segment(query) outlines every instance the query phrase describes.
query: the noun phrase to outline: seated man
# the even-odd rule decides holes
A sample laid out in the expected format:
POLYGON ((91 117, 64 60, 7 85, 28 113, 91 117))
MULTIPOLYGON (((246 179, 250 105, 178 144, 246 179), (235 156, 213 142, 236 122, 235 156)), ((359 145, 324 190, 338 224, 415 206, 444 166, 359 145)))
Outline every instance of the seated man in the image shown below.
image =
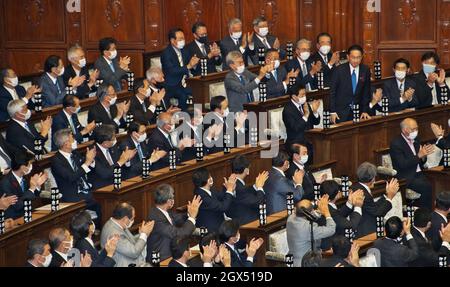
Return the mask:
POLYGON ((250 174, 250 161, 245 156, 239 155, 233 159, 231 164, 232 168, 232 174, 235 174, 237 179, 236 184, 236 195, 227 213, 230 217, 237 221, 240 225, 244 225, 250 222, 257 220, 259 217, 259 206, 264 202, 265 198, 264 185, 268 178, 268 172, 266 171, 259 174, 253 186, 246 186, 245 180, 250 174))
MULTIPOLYGON (((49 132, 52 125, 52 117, 47 117, 46 121, 41 121, 41 130, 39 134, 34 125, 27 123, 31 116, 31 112, 23 100, 13 100, 8 105, 8 112, 12 120, 8 125, 6 131, 6 141, 18 149, 25 149, 33 153, 36 153, 35 148, 35 141, 40 139, 43 145, 47 141, 49 132)), ((45 147, 42 152, 46 152, 45 147)))
POLYGON ((228 180, 226 178, 224 184, 225 190, 213 190, 214 181, 210 174, 206 168, 200 168, 195 170, 192 177, 195 188, 194 191, 194 195, 199 196, 202 200, 202 204, 200 207, 196 222, 196 226, 199 228, 207 228, 208 232, 216 232, 225 219, 225 212, 227 212, 232 203, 235 196, 236 182, 236 176, 232 175, 228 180))
POLYGON ((159 252, 161 261, 165 260, 170 257, 174 257, 175 255, 171 253, 170 246, 172 241, 179 237, 189 237, 193 234, 199 209, 202 203, 200 196, 195 196, 193 200, 189 202, 187 207, 188 213, 187 214, 176 213, 172 210, 174 206, 175 202, 174 198, 175 194, 174 190, 169 184, 162 184, 157 187, 155 191, 155 206, 150 211, 148 219, 155 222, 154 229, 147 242, 147 262, 151 263, 152 252, 155 251, 159 252))
MULTIPOLYGON (((181 141, 186 138, 188 138, 195 143, 203 143, 203 116, 201 110, 193 107, 189 107, 186 112, 189 117, 183 118, 183 122, 178 128, 177 139, 181 141)), ((186 147, 183 153, 183 160, 188 161, 196 158, 196 149, 194 145, 190 147, 186 147)), ((206 156, 209 150, 203 145, 204 156, 206 156)))
POLYGON ((317 52, 312 57, 313 62, 321 61, 322 66, 322 70, 324 74, 324 83, 325 87, 330 87, 332 74, 337 66, 340 64, 340 53, 341 52, 337 51, 333 53, 332 50, 333 39, 331 35, 326 32, 322 32, 317 36, 316 40, 316 44, 317 52))
POLYGON ((259 75, 256 75, 246 69, 243 57, 241 53, 237 51, 233 51, 228 54, 226 58, 227 65, 232 69, 226 76, 224 82, 225 88, 229 103, 230 112, 242 112, 244 109, 244 104, 255 102, 254 90, 258 88, 259 83, 265 78, 266 74, 271 72, 274 68, 273 64, 267 65, 260 69, 259 75))
POLYGON ((0 71, 0 122, 4 122, 9 121, 10 117, 7 111, 7 107, 9 102, 16 100, 21 99, 28 105, 29 109, 34 109, 34 104, 32 99, 36 93, 40 93, 41 89, 34 85, 30 86, 26 91, 23 86, 19 85, 19 80, 15 71, 9 68, 5 68, 0 71))
MULTIPOLYGON (((251 51, 248 46, 248 40, 249 36, 252 43, 253 35, 252 33, 251 37, 249 32, 247 36, 247 34, 243 33, 242 22, 239 18, 234 18, 229 21, 228 26, 229 30, 229 34, 223 38, 220 42, 220 46, 222 54, 222 58, 225 59, 228 54, 233 51, 239 51, 243 55, 245 66, 248 66, 248 57, 251 51)), ((228 70, 229 66, 225 62, 223 65, 223 70, 228 70)))
POLYGON ((377 169, 375 165, 365 162, 358 167, 357 172, 357 180, 359 181, 350 188, 354 191, 362 190, 364 193, 364 202, 362 206, 362 215, 358 227, 354 230, 356 234, 357 239, 376 232, 376 221, 377 217, 384 217, 392 208, 392 200, 396 195, 399 190, 399 183, 395 178, 386 184, 386 194, 376 201, 372 194, 371 188, 373 188, 376 181, 377 169))
POLYGON ((418 105, 418 100, 417 95, 415 91, 416 86, 414 80, 408 77, 408 74, 410 74, 410 63, 407 59, 400 58, 394 62, 393 68, 395 74, 395 78, 384 81, 383 93, 385 97, 389 100, 389 112, 398 112, 402 111, 406 109, 414 108, 418 105))
POLYGON ((75 95, 80 99, 89 98, 90 94, 96 92, 96 82, 99 77, 100 73, 98 70, 94 70, 91 74, 87 66, 87 62, 83 48, 79 44, 71 47, 68 51, 68 59, 70 63, 65 69, 63 77, 65 85, 69 86, 72 81, 78 77, 83 81, 79 86, 75 88, 75 95))
POLYGON ((331 257, 325 258, 321 261, 320 267, 327 267, 327 268, 339 266, 340 267, 359 267, 359 253, 358 255, 359 248, 355 242, 352 244, 349 239, 342 235, 334 235, 331 243, 333 254, 331 257))
POLYGON ((24 216, 24 201, 29 200, 33 200, 40 195, 42 183, 43 185, 48 177, 46 173, 41 173, 33 175, 28 182, 24 177, 30 174, 33 168, 33 157, 27 153, 24 152, 15 154, 12 160, 11 171, 0 180, 0 197, 5 196, 7 197, 12 196, 17 196, 17 202, 5 210, 5 219, 9 218, 16 219, 24 216))
MULTIPOLYGON (((173 110, 171 106, 169 97, 166 92, 165 87, 166 87, 164 74, 161 68, 157 67, 151 67, 146 73, 146 78, 149 84, 149 88, 151 89, 151 94, 159 99, 160 98, 162 99, 160 103, 157 107, 155 112, 157 117, 161 113, 173 110), (159 93, 161 95, 155 95, 155 93, 159 93)), ((152 119, 152 124, 156 124, 156 119, 154 116, 152 119)))
POLYGON ((319 214, 327 219, 325 225, 319 226, 317 222, 318 218, 314 213, 312 202, 308 200, 303 200, 296 204, 296 212, 288 217, 286 228, 289 253, 293 255, 294 263, 294 267, 300 267, 303 257, 307 252, 312 251, 319 250, 321 243, 321 239, 330 237, 335 234, 336 225, 329 211, 329 200, 327 194, 318 201, 318 210, 319 214), (313 234, 311 237, 311 231, 310 220, 314 219, 313 226, 313 234), (313 237, 314 243, 310 242, 313 237), (314 215, 313 219, 310 215, 314 215), (312 244, 315 247, 312 249, 312 244))
POLYGON ((280 56, 278 50, 274 49, 270 49, 266 52, 265 63, 267 65, 273 65, 273 70, 269 73, 266 74, 266 78, 262 80, 265 81, 267 85, 267 99, 270 99, 280 97, 286 95, 288 88, 290 78, 296 78, 298 74, 299 70, 295 71, 287 71, 280 67, 280 56))
POLYGON ((33 239, 28 243, 27 252, 27 261, 24 267, 49 267, 52 260, 52 255, 50 251, 51 249, 48 240, 40 239, 33 239))
POLYGON ((235 220, 227 220, 222 223, 219 229, 218 233, 218 237, 221 243, 225 244, 226 248, 230 251, 231 259, 231 267, 236 268, 249 267, 253 267, 254 259, 256 253, 265 241, 261 238, 252 238, 248 244, 246 245, 245 252, 240 252, 238 248, 238 243, 240 242, 239 223, 235 220))
POLYGON ((111 237, 120 236, 113 259, 116 263, 115 267, 126 267, 135 266, 139 267, 145 264, 145 260, 147 252, 146 248, 148 236, 152 233, 155 223, 154 221, 146 222, 144 221, 139 225, 138 234, 133 235, 130 230, 133 226, 136 214, 133 206, 127 203, 119 203, 113 211, 112 216, 105 224, 102 229, 101 236, 101 247, 104 248, 111 237))
POLYGON ((285 174, 289 168, 289 158, 286 152, 280 151, 277 156, 272 159, 272 169, 269 173, 269 177, 264 186, 264 190, 266 194, 267 212, 267 216, 287 209, 287 197, 288 193, 292 193, 294 197, 294 203, 298 202, 303 198, 304 190, 302 186, 303 183, 304 171, 298 170, 295 172, 292 181, 287 178, 285 174))
POLYGON ((413 119, 408 118, 403 121, 400 126, 401 130, 401 135, 396 138, 391 142, 390 149, 390 154, 392 161, 393 167, 398 173, 398 178, 407 180, 407 187, 413 190, 421 195, 420 199, 414 203, 416 203, 420 207, 431 209, 432 203, 432 188, 431 184, 427 178, 423 173, 424 165, 427 160, 427 156, 434 152, 434 147, 431 145, 426 145, 422 146, 421 142, 418 138, 419 131, 417 122, 413 119))
POLYGON ((70 95, 66 95, 63 100, 63 109, 53 118, 52 125, 52 150, 57 150, 54 139, 55 138, 54 134, 60 130, 69 128, 78 144, 83 143, 85 138, 88 138, 91 133, 92 133, 96 126, 95 120, 93 121, 85 127, 81 124, 78 117, 78 113, 80 112, 80 100, 75 96, 70 95))
POLYGON ((428 229, 427 236, 432 240, 433 250, 438 251, 441 246, 443 241, 440 235, 441 230, 442 226, 448 226, 448 216, 450 212, 450 192, 446 191, 444 192, 440 192, 436 197, 436 204, 435 209, 431 216, 432 216, 431 221, 431 227, 429 231, 428 229))
POLYGON ((418 246, 415 240, 411 234, 411 221, 408 217, 403 223, 400 218, 395 216, 387 220, 385 227, 386 237, 378 239, 374 242, 374 247, 380 251, 381 257, 381 267, 408 267, 408 264, 417 259, 419 254, 418 246), (401 244, 401 243, 405 235, 405 244, 401 244))
POLYGON ((130 56, 120 57, 120 60, 117 59, 117 41, 113 38, 102 38, 99 42, 100 57, 96 60, 95 64, 95 68, 100 72, 99 78, 103 80, 105 85, 109 85, 113 86, 114 90, 118 92, 122 90, 122 80, 130 70, 129 66, 131 62, 130 56))
POLYGON ((305 144, 292 144, 290 147, 291 160, 290 161, 289 168, 286 172, 286 177, 292 181, 296 171, 300 170, 304 172, 304 176, 302 185, 304 192, 303 199, 307 199, 313 201, 314 199, 314 185, 316 184, 316 180, 310 171, 307 165, 310 162, 308 153, 308 149, 305 144))
POLYGON ((114 127, 109 125, 102 125, 94 130, 95 146, 96 150, 95 157, 95 165, 93 169, 89 174, 89 181, 92 185, 92 189, 95 190, 113 184, 114 174, 114 169, 118 167, 122 168, 122 179, 126 173, 126 168, 130 168, 130 162, 136 154, 138 150, 126 148, 121 154, 118 146, 116 145, 117 141, 114 127))

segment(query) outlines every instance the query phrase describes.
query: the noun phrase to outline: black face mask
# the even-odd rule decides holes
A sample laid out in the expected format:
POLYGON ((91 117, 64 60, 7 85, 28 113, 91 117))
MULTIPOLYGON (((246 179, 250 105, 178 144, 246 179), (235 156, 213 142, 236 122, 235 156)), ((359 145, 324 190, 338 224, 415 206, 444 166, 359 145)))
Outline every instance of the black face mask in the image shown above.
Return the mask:
POLYGON ((155 87, 160 90, 165 88, 165 82, 156 82, 155 87))
POLYGON ((206 45, 208 42, 208 37, 206 36, 202 36, 204 37, 199 37, 198 41, 201 43, 206 45))

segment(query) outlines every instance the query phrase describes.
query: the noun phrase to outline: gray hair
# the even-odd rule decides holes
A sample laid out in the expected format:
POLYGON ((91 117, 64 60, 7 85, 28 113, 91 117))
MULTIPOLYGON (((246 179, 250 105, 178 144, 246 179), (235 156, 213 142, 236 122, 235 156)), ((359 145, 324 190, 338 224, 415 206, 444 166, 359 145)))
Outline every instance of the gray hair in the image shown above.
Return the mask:
POLYGON ((168 200, 173 199, 174 199, 174 189, 168 184, 162 184, 157 187, 155 191, 155 204, 158 205, 162 205, 168 202, 168 200))
POLYGON ((359 166, 357 170, 357 175, 358 181, 363 183, 367 183, 371 182, 375 178, 377 174, 377 170, 376 166, 368 162, 365 162, 359 166))
POLYGON ((53 137, 54 137, 54 142, 57 148, 60 149, 69 139, 72 134, 72 131, 69 129, 63 129, 56 132, 53 137))
POLYGON ((260 17, 255 18, 252 23, 254 27, 258 26, 261 22, 267 22, 267 20, 264 16, 260 16, 260 17))
POLYGON ((16 113, 22 110, 23 106, 27 105, 26 104, 22 99, 18 99, 9 102, 7 108, 8 113, 11 118, 13 118, 16 113))
POLYGON ((162 69, 159 67, 150 67, 146 72, 146 77, 148 81, 150 81, 156 78, 158 75, 163 73, 162 69))
POLYGON ((71 61, 75 60, 75 53, 79 50, 83 50, 81 46, 77 44, 75 44, 75 45, 69 48, 68 53, 68 59, 71 61))
POLYGON ((39 255, 43 255, 45 250, 45 247, 48 243, 49 245, 48 240, 42 239, 33 239, 28 243, 27 254, 27 259, 32 260, 33 260, 35 255, 37 254, 39 255))
POLYGON ((232 63, 233 65, 235 61, 240 58, 243 58, 243 56, 241 52, 239 51, 231 51, 226 57, 226 63, 229 67, 232 63))
POLYGON ((101 85, 98 89, 96 94, 99 100, 102 101, 103 101, 107 94, 108 88, 111 86, 108 84, 104 85, 101 85))
POLYGON ((229 27, 229 29, 233 28, 231 27, 237 24, 242 24, 242 21, 238 18, 234 18, 230 20, 228 25, 229 27))
POLYGON ((300 39, 299 41, 297 41, 296 45, 297 49, 301 44, 308 44, 311 48, 312 42, 310 40, 304 38, 300 39))

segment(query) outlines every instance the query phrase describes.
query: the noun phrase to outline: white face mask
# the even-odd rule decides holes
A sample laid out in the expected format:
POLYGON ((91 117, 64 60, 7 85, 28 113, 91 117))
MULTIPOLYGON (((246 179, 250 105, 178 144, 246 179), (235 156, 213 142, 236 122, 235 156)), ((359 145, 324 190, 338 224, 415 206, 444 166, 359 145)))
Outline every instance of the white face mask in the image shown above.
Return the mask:
POLYGON ((238 73, 240 75, 244 73, 245 69, 245 65, 241 65, 243 66, 240 66, 237 68, 236 73, 238 73))
POLYGON ((109 58, 110 60, 114 60, 116 58, 118 53, 117 50, 113 50, 115 51, 111 51, 110 54, 109 58))
POLYGON ((242 36, 242 32, 233 32, 231 36, 234 40, 239 40, 242 36))
POLYGON ((436 67, 435 65, 423 64, 423 69, 425 74, 435 73, 434 72, 436 71, 436 67))
POLYGON ((230 113, 229 108, 228 108, 224 111, 223 116, 225 119, 230 113))
POLYGON ((115 138, 113 142, 111 147, 114 147, 117 143, 117 139, 115 138))
POLYGON ((185 46, 185 40, 180 40, 182 41, 178 41, 177 44, 177 48, 180 50, 184 48, 185 46))
POLYGON ((147 138, 147 134, 146 133, 144 134, 139 136, 138 140, 136 140, 140 143, 143 143, 147 138))
POLYGON ((92 220, 93 230, 93 234, 95 232, 96 228, 95 224, 92 220))
POLYGON ((72 111, 74 114, 78 114, 80 112, 81 108, 80 106, 76 108, 75 109, 74 111, 73 109, 75 108, 72 107, 72 111))
POLYGON ((450 128, 450 118, 448 121, 448 125, 450 128))
POLYGON ((80 68, 84 68, 86 66, 87 62, 87 61, 85 58, 78 61, 80 62, 78 64, 80 68))
POLYGON ((65 248, 69 250, 73 249, 73 239, 69 240, 71 241, 65 241, 63 242, 65 246, 65 248))
POLYGON ((19 82, 18 77, 14 77, 16 78, 9 78, 9 82, 11 86, 16 87, 17 87, 19 82))
POLYGON ((416 131, 411 133, 410 133, 408 137, 408 139, 413 140, 415 140, 416 139, 418 135, 418 131, 416 131))
POLYGON ((175 125, 169 125, 170 129, 169 127, 168 133, 170 133, 174 132, 175 128, 175 125))
POLYGON ((239 232, 235 238, 235 244, 239 242, 240 240, 240 234, 239 232))
POLYGON ((265 27, 267 28, 260 28, 259 31, 260 36, 265 37, 269 34, 269 28, 265 27))
POLYGON ((49 255, 45 256, 45 260, 42 264, 43 267, 48 267, 50 264, 52 260, 52 254, 50 253, 49 255))
POLYGON ((113 98, 110 100, 110 105, 115 105, 117 101, 117 97, 113 98))
POLYGON ((395 73, 395 77, 399 80, 404 80, 406 77, 406 72, 404 71, 400 71, 396 70, 395 73))
POLYGON ((29 167, 27 170, 26 172, 25 170, 25 175, 29 175, 31 172, 33 168, 33 166, 31 163, 29 167))
POLYGON ((299 98, 298 104, 300 105, 304 105, 305 104, 307 100, 306 97, 303 97, 299 98))
POLYGON ((274 68, 277 69, 280 67, 280 61, 279 60, 275 60, 274 63, 274 68))
POLYGON ((24 116, 25 121, 28 121, 31 117, 31 110, 28 110, 26 114, 24 116))
POLYGON ((209 182, 210 187, 212 187, 214 185, 214 181, 213 178, 209 178, 208 182, 209 182))
POLYGON ((308 162, 309 158, 309 156, 307 155, 303 155, 305 156, 301 156, 300 162, 303 166, 304 165, 308 162))
POLYGON ((303 61, 307 61, 310 57, 310 52, 302 52, 300 55, 301 60, 303 61))
POLYGON ((202 116, 200 117, 199 117, 194 120, 194 124, 195 126, 199 126, 203 123, 204 117, 202 116))
POLYGON ((152 92, 152 91, 149 87, 149 90, 148 88, 145 94, 145 97, 148 98, 151 96, 152 92))
POLYGON ((331 50, 331 46, 325 45, 323 46, 321 46, 319 50, 320 50, 320 52, 324 55, 328 55, 328 54, 331 50))
POLYGON ((126 225, 126 229, 130 229, 133 225, 134 224, 134 220, 131 220, 127 226, 126 225))
POLYGON ((65 71, 65 68, 63 67, 58 75, 59 76, 63 76, 65 71))
POLYGON ((72 150, 76 150, 78 146, 78 144, 76 140, 74 140, 71 145, 72 149, 72 150))

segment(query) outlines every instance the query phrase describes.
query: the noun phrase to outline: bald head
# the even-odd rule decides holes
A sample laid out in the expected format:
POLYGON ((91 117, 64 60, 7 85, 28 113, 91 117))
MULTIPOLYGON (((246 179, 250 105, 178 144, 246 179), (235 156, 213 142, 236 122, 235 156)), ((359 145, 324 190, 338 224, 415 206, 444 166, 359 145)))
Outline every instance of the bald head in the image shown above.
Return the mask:
POLYGON ((406 118, 408 119, 403 120, 400 125, 401 129, 403 135, 409 138, 410 136, 412 136, 410 139, 414 140, 417 136, 416 131, 418 134, 418 125, 416 120, 411 118, 406 118), (415 138, 414 136, 415 134, 415 138))

